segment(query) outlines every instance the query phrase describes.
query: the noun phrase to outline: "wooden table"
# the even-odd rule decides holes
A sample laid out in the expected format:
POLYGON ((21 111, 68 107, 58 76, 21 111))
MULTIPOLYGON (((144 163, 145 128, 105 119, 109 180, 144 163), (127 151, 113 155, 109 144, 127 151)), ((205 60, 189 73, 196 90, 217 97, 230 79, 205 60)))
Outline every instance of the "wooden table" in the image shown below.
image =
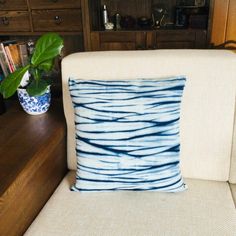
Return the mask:
POLYGON ((61 101, 53 101, 49 111, 43 115, 33 116, 26 114, 16 101, 7 105, 7 112, 0 116, 0 236, 9 236, 22 235, 39 212, 67 172, 66 157, 66 126, 61 101))

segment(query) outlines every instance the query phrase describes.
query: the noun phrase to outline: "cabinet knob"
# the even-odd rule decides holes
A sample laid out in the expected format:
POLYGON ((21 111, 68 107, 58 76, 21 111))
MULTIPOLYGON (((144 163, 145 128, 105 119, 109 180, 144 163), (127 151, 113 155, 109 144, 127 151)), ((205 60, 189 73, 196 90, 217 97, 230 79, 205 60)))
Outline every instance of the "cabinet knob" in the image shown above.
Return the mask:
POLYGON ((2 23, 5 25, 9 25, 9 19, 6 17, 2 17, 2 23))
POLYGON ((0 0, 0 4, 5 4, 6 2, 6 0, 0 0))
POLYGON ((57 15, 57 16, 54 17, 55 24, 59 25, 63 22, 62 21, 61 17, 57 15))

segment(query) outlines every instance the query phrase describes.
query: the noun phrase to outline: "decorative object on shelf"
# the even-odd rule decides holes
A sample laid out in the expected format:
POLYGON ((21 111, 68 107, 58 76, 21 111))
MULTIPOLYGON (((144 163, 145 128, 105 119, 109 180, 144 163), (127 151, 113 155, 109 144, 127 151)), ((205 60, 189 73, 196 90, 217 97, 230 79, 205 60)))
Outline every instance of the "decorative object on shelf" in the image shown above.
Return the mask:
POLYGON ((115 28, 116 30, 120 30, 121 28, 121 15, 118 13, 116 13, 115 16, 115 28))
POLYGON ((103 5, 102 11, 103 25, 105 30, 112 30, 114 29, 114 25, 111 21, 110 23, 108 15, 107 6, 105 5, 103 5))
POLYGON ((105 24, 105 30, 113 30, 114 28, 114 24, 111 22, 109 22, 105 24))
POLYGON ((159 28, 165 26, 165 21, 164 19, 168 12, 164 4, 156 4, 152 6, 152 15, 153 27, 155 28, 159 28))
POLYGON ((35 43, 33 39, 29 39, 27 42, 27 49, 29 53, 29 55, 32 55, 35 47, 35 43))
POLYGON ((180 27, 182 28, 187 27, 188 21, 187 16, 185 12, 183 7, 176 7, 175 12, 175 25, 176 27, 180 27))
POLYGON ((137 23, 139 27, 144 28, 150 28, 152 25, 152 20, 148 18, 144 17, 140 17, 140 19, 139 17, 137 23))
POLYGON ((103 20, 103 24, 105 28, 106 26, 106 25, 108 22, 108 14, 106 5, 103 5, 102 14, 103 20))
MULTIPOLYGON (((0 85, 0 92, 4 98, 8 98, 12 96, 16 92, 18 88, 25 88, 30 97, 38 97, 47 94, 51 83, 47 76, 52 70, 54 65, 54 61, 57 56, 59 56, 63 47, 63 40, 58 34, 54 33, 48 33, 41 36, 37 41, 31 58, 28 64, 18 69, 14 72, 10 74, 4 79, 0 85), (26 75, 29 74, 29 76, 26 75)), ((23 98, 18 92, 19 100, 23 98)))
POLYGON ((127 15, 128 16, 123 16, 121 19, 121 27, 125 29, 134 29, 136 24, 136 21, 134 17, 127 15))

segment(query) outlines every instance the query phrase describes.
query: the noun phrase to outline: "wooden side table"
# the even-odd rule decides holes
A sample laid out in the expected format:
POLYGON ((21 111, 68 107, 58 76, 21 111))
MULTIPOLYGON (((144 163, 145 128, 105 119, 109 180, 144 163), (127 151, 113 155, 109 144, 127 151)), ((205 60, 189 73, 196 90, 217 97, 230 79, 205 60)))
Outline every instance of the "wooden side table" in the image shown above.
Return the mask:
POLYGON ((66 126, 61 101, 53 101, 50 109, 47 113, 37 116, 30 116, 24 112, 17 102, 14 102, 9 105, 6 112, 0 116, 0 235, 17 236, 22 235, 37 215, 67 172, 66 155, 66 126))

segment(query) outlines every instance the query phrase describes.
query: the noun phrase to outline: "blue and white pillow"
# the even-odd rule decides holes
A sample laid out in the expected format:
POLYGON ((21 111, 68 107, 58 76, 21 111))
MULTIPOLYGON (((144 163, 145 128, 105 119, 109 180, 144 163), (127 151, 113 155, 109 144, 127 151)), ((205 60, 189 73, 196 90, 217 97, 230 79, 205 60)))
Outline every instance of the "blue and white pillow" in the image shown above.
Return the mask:
POLYGON ((69 79, 69 88, 74 107, 75 114, 76 136, 77 170, 76 183, 71 189, 75 191, 100 191, 123 190, 147 190, 173 192, 184 191, 186 188, 182 178, 179 165, 179 153, 180 149, 179 132, 179 128, 180 108, 182 95, 186 79, 183 77, 176 77, 172 78, 160 79, 110 80, 85 80, 69 79))

